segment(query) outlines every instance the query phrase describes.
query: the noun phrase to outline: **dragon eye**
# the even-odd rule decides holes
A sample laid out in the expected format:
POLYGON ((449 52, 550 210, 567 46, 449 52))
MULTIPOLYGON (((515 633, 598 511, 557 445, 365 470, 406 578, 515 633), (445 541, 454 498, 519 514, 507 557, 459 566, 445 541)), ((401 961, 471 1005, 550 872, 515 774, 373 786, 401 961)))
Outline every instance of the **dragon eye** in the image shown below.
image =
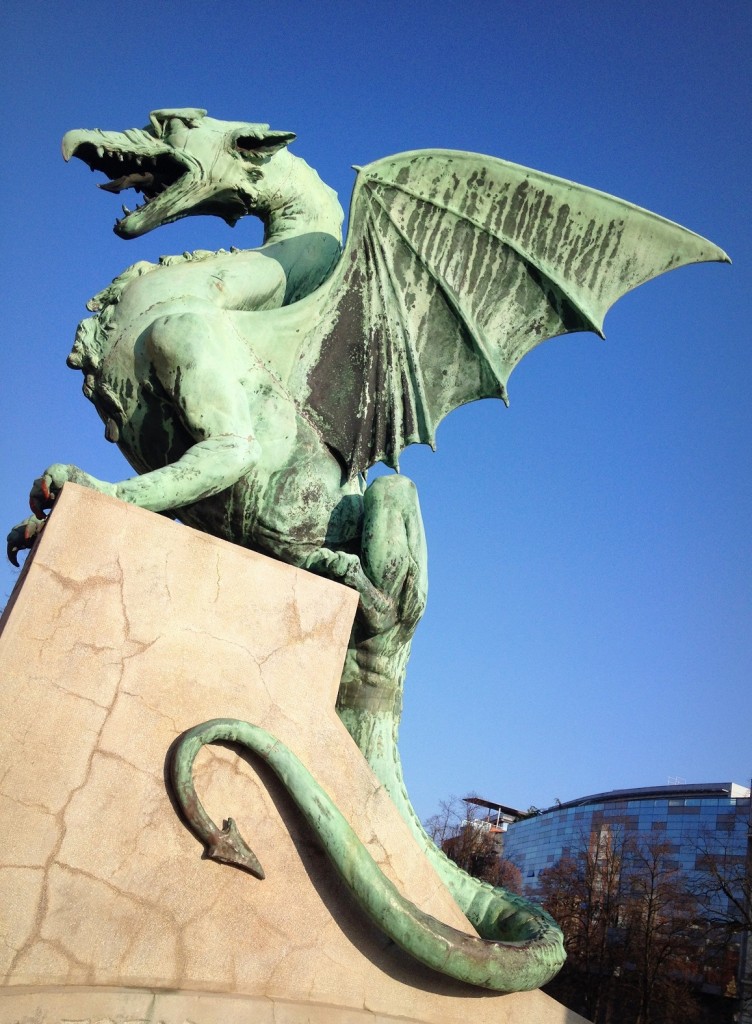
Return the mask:
POLYGON ((150 112, 149 118, 151 124, 157 137, 162 137, 166 131, 174 131, 177 127, 184 125, 189 128, 193 127, 207 114, 206 110, 199 108, 166 108, 150 112))

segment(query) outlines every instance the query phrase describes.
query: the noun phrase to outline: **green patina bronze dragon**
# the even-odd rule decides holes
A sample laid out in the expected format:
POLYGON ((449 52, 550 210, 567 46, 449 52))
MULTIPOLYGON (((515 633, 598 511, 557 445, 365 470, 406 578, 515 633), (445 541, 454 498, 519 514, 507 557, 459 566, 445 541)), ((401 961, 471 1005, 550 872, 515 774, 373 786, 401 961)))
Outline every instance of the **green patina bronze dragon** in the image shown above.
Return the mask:
POLYGON ((366 483, 367 469, 381 460, 394 469, 405 446, 418 442, 434 445, 437 425, 449 411, 476 398, 505 397, 508 377, 523 355, 545 339, 577 330, 601 332, 605 312, 620 295, 671 268, 728 257, 711 243, 671 222, 602 193, 490 157, 438 149, 397 154, 357 170, 346 247, 341 251, 342 211, 335 194, 306 163, 287 150, 294 136, 262 124, 218 121, 199 108, 154 110, 146 128, 122 132, 72 130, 62 140, 65 159, 74 155, 110 179, 99 187, 116 194, 133 188, 145 201, 115 222, 115 234, 129 239, 190 214, 215 214, 231 224, 251 213, 264 221, 264 241, 258 249, 192 253, 134 264, 87 304, 94 315, 80 323, 68 364, 84 373, 84 391, 105 423, 106 431, 139 475, 116 484, 105 483, 72 465, 52 464, 31 488, 32 517, 10 531, 8 556, 30 545, 67 479, 154 511, 172 513, 189 525, 355 587, 360 599, 337 701, 341 718, 481 939, 460 934, 422 913, 391 886, 304 767, 262 731, 247 723, 219 720, 198 726, 181 739, 173 763, 173 784, 193 829, 214 857, 263 875, 259 864, 231 823, 222 831, 205 814, 193 790, 191 766, 201 744, 223 739, 243 743, 266 758, 291 791, 365 911, 403 948, 438 971, 500 992, 536 988, 553 976, 564 961, 561 931, 539 906, 471 878, 440 853, 422 830, 405 791, 396 744, 402 691, 411 640, 427 599, 426 546, 415 487, 397 472, 366 483))

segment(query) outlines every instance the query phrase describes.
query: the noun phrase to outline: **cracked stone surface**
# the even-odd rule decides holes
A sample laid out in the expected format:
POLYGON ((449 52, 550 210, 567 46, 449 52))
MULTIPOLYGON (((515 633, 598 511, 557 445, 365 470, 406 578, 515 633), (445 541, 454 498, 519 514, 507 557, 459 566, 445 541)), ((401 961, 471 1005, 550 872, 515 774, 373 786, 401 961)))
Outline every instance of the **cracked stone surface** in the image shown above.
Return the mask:
POLYGON ((201 848, 175 814, 164 780, 166 752, 181 732, 209 718, 239 717, 269 730, 293 750, 331 795, 392 881, 423 909, 459 928, 468 928, 334 712, 334 701, 356 599, 351 590, 68 483, 19 582, 0 628, 0 709, 5 726, 0 758, 0 1024, 213 1024, 384 1021, 572 1024, 580 1019, 538 992, 501 997, 472 990, 415 964, 362 917, 291 802, 267 766, 222 747, 203 748, 196 763, 197 791, 215 822, 232 816, 266 869, 265 881, 201 857, 201 848))

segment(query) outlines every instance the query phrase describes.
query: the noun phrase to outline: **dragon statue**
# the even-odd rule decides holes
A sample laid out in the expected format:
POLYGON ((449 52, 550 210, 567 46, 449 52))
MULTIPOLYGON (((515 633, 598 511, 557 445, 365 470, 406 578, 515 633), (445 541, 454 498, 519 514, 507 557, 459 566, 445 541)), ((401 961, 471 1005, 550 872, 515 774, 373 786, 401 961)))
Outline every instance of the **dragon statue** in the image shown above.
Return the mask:
POLYGON ((536 988, 556 974, 564 959, 561 931, 539 906, 467 876, 435 848, 418 821, 405 791, 396 745, 402 691, 411 640, 427 599, 426 547, 415 486, 397 472, 366 483, 367 469, 381 460, 395 470, 404 447, 417 442, 434 445, 437 425, 450 410, 478 398, 506 398, 507 377, 525 353, 545 339, 576 330, 601 332, 605 312, 620 295, 673 267, 728 258, 715 245, 669 221, 600 192, 487 156, 442 150, 406 152, 357 169, 346 246, 341 250, 342 211, 335 193, 288 147, 295 135, 256 123, 216 121, 199 108, 154 110, 146 127, 122 132, 75 130, 63 137, 63 155, 78 157, 109 180, 99 187, 115 194, 134 189, 144 201, 115 222, 115 234, 127 240, 188 215, 214 214, 231 224, 251 213, 264 222, 264 242, 258 249, 192 253, 132 265, 87 304, 94 315, 80 323, 67 365, 84 372, 83 391, 103 420, 107 439, 117 444, 138 475, 111 485, 72 465, 54 464, 32 485, 30 518, 10 531, 7 550, 12 560, 33 542, 65 481, 76 482, 354 587, 360 598, 338 697, 338 713, 480 938, 464 935, 423 914, 388 882, 329 799, 294 756, 253 725, 227 719, 202 724, 180 739, 173 761, 173 785, 188 822, 212 856, 263 876, 260 864, 230 821, 221 830, 208 818, 193 789, 191 766, 201 744, 224 739, 247 745, 266 759, 287 785, 365 911, 404 949, 438 971, 500 992, 536 988))

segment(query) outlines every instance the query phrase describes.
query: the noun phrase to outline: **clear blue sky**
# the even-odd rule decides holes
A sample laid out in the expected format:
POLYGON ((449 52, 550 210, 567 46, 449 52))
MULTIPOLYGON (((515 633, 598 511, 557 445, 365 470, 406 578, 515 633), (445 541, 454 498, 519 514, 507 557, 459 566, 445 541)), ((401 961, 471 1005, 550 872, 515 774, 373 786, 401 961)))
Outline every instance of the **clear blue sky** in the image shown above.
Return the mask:
MULTIPOLYGON (((543 344, 522 363, 510 381, 511 409, 487 401, 456 412, 439 429, 439 452, 411 449, 402 466, 418 483, 429 540, 431 593, 408 675, 401 745, 409 790, 422 817, 433 812, 440 798, 471 791, 523 808, 613 788, 667 783, 667 778, 747 782, 752 771, 750 471, 752 364, 750 341, 750 61, 752 9, 748 2, 542 2, 272 2, 49 3, 9 0, 4 15, 2 177, 2 474, 0 486, 2 533, 25 515, 30 482, 52 461, 72 462, 107 480, 131 475, 64 361, 87 298, 133 261, 191 248, 257 244, 258 228, 246 220, 232 231, 219 221, 191 219, 127 243, 110 233, 119 200, 97 190, 86 166, 61 162, 58 140, 69 127, 121 129, 144 125, 151 108, 196 105, 221 118, 264 121, 299 134, 294 148, 348 201, 355 165, 406 149, 437 146, 484 152, 571 178, 638 203, 706 235, 729 252, 735 266, 705 265, 672 273, 623 298, 606 319, 607 342, 581 334, 543 344)), ((9 593, 17 573, 1 569, 0 600, 9 593)))

